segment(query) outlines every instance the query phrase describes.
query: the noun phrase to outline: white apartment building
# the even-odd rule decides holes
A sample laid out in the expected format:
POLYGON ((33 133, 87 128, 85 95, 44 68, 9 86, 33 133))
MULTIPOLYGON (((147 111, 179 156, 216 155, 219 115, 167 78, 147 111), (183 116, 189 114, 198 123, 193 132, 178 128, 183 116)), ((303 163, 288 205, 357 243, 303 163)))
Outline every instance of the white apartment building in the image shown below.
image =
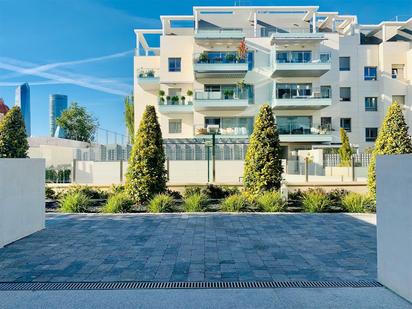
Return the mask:
POLYGON ((146 104, 154 105, 157 110, 168 157, 175 159, 205 160, 205 143, 210 137, 207 129, 219 127, 217 159, 242 160, 247 146, 247 139, 253 129, 254 118, 262 104, 267 103, 273 108, 279 131, 284 158, 291 158, 300 150, 340 144, 339 127, 345 128, 352 143, 362 150, 372 146, 389 104, 394 100, 403 105, 408 124, 412 127, 412 18, 404 22, 383 22, 377 25, 360 25, 355 15, 341 15, 337 12, 321 12, 317 6, 257 6, 235 7, 194 7, 192 16, 160 16, 162 29, 136 29, 137 45, 134 61, 134 85, 135 123, 139 124, 146 104))

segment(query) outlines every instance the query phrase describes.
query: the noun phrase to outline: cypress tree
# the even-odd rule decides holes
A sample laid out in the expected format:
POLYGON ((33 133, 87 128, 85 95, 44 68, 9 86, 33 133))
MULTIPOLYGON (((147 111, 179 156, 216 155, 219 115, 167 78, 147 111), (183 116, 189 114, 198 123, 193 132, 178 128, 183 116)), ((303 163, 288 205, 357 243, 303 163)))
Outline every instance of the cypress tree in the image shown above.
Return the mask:
POLYGON ((29 148, 26 133, 25 126, 23 118, 21 111, 19 107, 15 106, 10 110, 7 113, 4 117, 0 122, 0 158, 26 158, 28 149, 29 148))
POLYGON ((278 130, 274 120, 274 116, 269 105, 265 104, 260 109, 254 125, 254 130, 251 136, 250 141, 245 160, 244 175, 244 184, 246 191, 255 194, 274 189, 279 189, 281 185, 283 170, 280 155, 280 146, 278 130))
POLYGON ((341 146, 338 151, 339 152, 340 162, 340 166, 346 167, 351 166, 351 158, 353 154, 353 151, 350 145, 348 136, 346 132, 343 128, 340 128, 341 146))
POLYGON ((156 194, 165 192, 166 188, 166 181, 165 158, 161 131, 154 106, 148 105, 145 110, 137 132, 135 136, 131 155, 129 161, 129 165, 126 180, 126 191, 135 202, 144 203, 150 200, 156 194))
POLYGON ((373 198, 376 198, 376 156, 379 155, 402 154, 412 153, 412 147, 411 138, 408 134, 408 127, 404 118, 401 107, 397 102, 393 102, 387 112, 379 132, 372 155, 371 161, 369 166, 368 183, 369 192, 373 198))

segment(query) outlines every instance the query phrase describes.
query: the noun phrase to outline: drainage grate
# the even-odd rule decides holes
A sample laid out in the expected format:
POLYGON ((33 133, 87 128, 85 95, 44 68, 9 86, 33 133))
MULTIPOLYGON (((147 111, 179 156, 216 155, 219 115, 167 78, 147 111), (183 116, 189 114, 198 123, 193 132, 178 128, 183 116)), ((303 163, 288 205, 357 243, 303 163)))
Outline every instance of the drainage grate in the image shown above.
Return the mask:
POLYGON ((140 282, 60 282, 8 282, 0 283, 0 291, 36 290, 109 290, 132 289, 229 289, 262 288, 351 288, 374 287, 383 287, 379 282, 366 280, 364 281, 252 281, 230 282, 140 282))

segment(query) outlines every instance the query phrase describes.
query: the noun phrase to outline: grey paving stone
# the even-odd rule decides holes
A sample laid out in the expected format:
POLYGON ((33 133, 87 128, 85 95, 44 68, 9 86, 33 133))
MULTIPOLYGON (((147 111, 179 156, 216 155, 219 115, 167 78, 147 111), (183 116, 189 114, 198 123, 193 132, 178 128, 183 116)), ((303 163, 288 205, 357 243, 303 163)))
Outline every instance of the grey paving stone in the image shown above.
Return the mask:
POLYGON ((376 279, 376 227, 345 214, 230 214, 208 213, 199 215, 166 214, 162 215, 123 215, 117 216, 47 214, 46 229, 0 249, 0 282, 23 281, 132 281, 198 281, 305 280, 361 280, 376 279))

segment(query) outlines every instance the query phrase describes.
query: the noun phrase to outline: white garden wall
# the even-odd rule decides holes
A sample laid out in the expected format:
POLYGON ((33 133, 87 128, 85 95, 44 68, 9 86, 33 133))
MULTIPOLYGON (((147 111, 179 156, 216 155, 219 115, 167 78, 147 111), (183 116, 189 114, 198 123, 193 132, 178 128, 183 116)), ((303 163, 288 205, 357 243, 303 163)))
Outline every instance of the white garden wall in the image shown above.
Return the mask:
POLYGON ((45 226, 45 159, 0 159, 0 248, 10 243, 43 229, 45 226))
POLYGON ((378 156, 377 161, 377 243, 378 280, 386 286, 408 300, 412 302, 412 154, 404 155, 378 156))

